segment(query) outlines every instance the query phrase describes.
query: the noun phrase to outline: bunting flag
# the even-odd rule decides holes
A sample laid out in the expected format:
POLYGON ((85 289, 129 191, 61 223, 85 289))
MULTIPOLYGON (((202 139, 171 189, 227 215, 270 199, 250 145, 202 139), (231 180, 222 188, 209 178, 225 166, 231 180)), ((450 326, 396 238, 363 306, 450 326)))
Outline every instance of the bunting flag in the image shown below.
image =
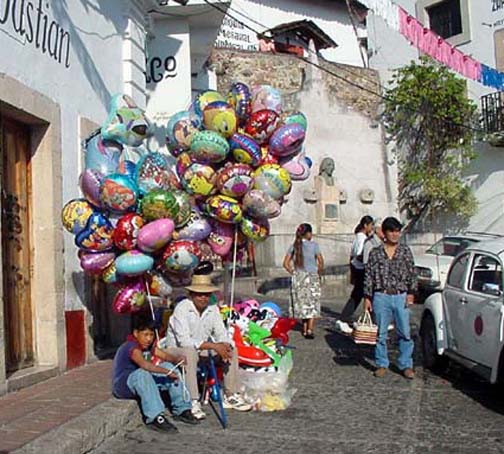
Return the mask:
POLYGON ((450 43, 422 24, 414 17, 410 15, 401 7, 389 0, 358 0, 365 6, 385 21, 388 26, 403 35, 408 41, 422 52, 456 72, 465 77, 481 83, 486 86, 500 90, 504 90, 504 74, 481 63, 472 57, 453 47, 450 43))

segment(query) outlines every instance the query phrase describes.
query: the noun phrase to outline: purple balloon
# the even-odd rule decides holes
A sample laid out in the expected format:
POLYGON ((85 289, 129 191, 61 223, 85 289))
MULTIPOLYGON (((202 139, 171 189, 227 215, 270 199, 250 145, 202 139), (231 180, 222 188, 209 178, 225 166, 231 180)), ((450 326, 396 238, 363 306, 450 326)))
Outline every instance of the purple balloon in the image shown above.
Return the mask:
POLYGON ((107 268, 115 259, 115 254, 111 252, 91 253, 85 252, 80 255, 80 265, 84 271, 90 274, 101 274, 105 268, 107 268))
POLYGON ((114 312, 120 314, 130 313, 138 311, 145 302, 146 298, 146 288, 143 280, 136 280, 126 285, 118 291, 113 301, 112 306, 114 312))
POLYGON ((185 226, 177 231, 178 235, 178 239, 190 240, 195 241, 200 241, 206 239, 210 234, 212 229, 210 223, 206 217, 202 215, 201 211, 197 208, 193 207, 191 211, 191 215, 188 221, 185 226))
POLYGON ((300 124, 294 123, 289 124, 285 124, 276 129, 270 139, 269 148, 271 154, 278 157, 284 157, 292 155, 300 151, 305 139, 306 132, 300 124))
POLYGON ((80 187, 84 196, 89 202, 98 207, 102 206, 101 205, 100 196, 100 188, 103 177, 103 174, 97 170, 93 169, 86 169, 81 173, 80 178, 80 187))

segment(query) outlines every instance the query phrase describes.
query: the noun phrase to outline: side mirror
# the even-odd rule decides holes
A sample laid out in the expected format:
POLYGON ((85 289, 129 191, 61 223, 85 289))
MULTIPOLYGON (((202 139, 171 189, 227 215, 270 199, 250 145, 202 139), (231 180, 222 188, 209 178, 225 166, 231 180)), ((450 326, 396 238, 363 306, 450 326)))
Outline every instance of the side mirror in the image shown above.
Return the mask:
POLYGON ((490 283, 485 283, 482 288, 482 292, 489 295, 496 296, 501 296, 503 293, 499 288, 498 284, 490 283))

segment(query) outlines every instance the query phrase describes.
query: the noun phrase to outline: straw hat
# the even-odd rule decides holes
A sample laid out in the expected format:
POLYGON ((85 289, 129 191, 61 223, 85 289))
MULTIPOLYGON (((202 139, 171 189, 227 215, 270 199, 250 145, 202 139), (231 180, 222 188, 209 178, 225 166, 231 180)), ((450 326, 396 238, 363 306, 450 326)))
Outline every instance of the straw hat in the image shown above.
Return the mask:
POLYGON ((210 293, 218 291, 219 287, 213 285, 211 279, 211 275, 193 275, 190 286, 184 287, 189 291, 197 293, 210 293))

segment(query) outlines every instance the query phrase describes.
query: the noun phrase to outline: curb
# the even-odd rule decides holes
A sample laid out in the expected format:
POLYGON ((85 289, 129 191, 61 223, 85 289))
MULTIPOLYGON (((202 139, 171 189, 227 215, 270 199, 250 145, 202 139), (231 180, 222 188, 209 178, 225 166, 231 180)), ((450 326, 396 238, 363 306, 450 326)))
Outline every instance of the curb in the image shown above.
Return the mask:
POLYGON ((77 454, 86 453, 97 448, 107 439, 127 425, 137 425, 141 424, 140 412, 135 401, 112 398, 95 407, 23 446, 23 447, 12 452, 16 454, 38 454, 42 453, 61 454, 77 454))

